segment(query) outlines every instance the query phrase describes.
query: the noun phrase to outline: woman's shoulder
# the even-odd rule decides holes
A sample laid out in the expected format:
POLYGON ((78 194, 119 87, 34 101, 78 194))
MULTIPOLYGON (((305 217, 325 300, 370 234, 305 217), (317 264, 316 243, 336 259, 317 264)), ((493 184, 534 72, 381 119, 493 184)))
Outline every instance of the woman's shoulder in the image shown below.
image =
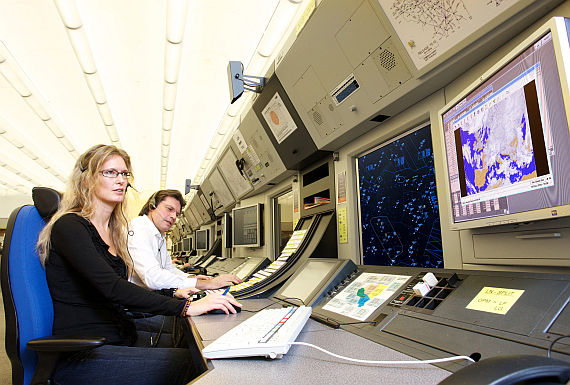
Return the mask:
POLYGON ((55 231, 62 230, 68 231, 71 228, 77 228, 77 225, 81 225, 86 228, 88 228, 89 222, 87 219, 75 213, 67 213, 62 216, 56 220, 53 227, 55 231))

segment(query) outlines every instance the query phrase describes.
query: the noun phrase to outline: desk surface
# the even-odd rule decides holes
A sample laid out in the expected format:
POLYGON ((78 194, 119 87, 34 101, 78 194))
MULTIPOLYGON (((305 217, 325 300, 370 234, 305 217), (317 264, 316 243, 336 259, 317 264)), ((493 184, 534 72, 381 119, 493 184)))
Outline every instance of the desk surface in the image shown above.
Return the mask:
MULTIPOLYGON (((284 383, 291 384, 356 384, 360 385, 371 384, 401 385, 412 384, 436 384, 448 376, 449 372, 431 365, 419 364, 402 366, 359 364, 335 358, 310 347, 302 346, 292 346, 287 354, 282 359, 272 360, 254 357, 250 358, 213 360, 208 362, 210 370, 192 383, 200 385, 247 384, 247 385, 284 383)), ((310 319, 296 340, 313 344, 338 354, 354 358, 373 360, 414 360, 411 357, 340 329, 333 329, 310 319)), ((250 317, 253 313, 244 311, 235 315, 208 315, 191 318, 205 346, 239 323, 250 317)), ((244 309, 258 310, 272 302, 266 299, 241 300, 244 309)))

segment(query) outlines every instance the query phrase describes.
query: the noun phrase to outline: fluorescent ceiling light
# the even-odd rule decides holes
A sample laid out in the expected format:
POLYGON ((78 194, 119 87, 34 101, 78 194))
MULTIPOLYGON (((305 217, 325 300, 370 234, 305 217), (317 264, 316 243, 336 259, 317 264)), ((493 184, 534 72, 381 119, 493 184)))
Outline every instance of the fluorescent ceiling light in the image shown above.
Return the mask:
POLYGON ((167 0, 167 5, 166 37, 167 41, 176 44, 180 44, 183 40, 188 10, 188 0, 167 0))
POLYGON ((172 110, 163 110, 162 113, 162 129, 165 130, 170 131, 172 128, 174 115, 174 111, 172 110))
POLYGON ((64 137, 64 133, 61 130, 57 124, 54 120, 55 119, 48 119, 50 120, 45 120, 44 123, 50 130, 58 139, 64 137))
POLYGON ((11 63, 15 63, 11 60, 7 60, 0 65, 0 72, 16 91, 23 97, 29 97, 32 93, 23 79, 23 78, 14 67, 11 63))
POLYGON ((120 140, 116 127, 113 125, 106 125, 105 127, 108 135, 111 140, 112 143, 116 145, 117 145, 120 140))
POLYGON ((268 25, 258 46, 257 52, 262 56, 267 57, 271 56, 278 43, 282 38, 289 25, 290 25, 297 10, 298 6, 297 4, 293 4, 289 2, 280 1, 268 25))
POLYGON ((183 47, 182 44, 171 44, 167 42, 165 48, 165 70, 164 77, 166 82, 171 83, 176 83, 178 79, 183 47))
POLYGON ((61 18, 65 26, 70 29, 76 29, 81 27, 82 23, 74 0, 54 0, 54 2, 61 18))
POLYGON ((113 125, 113 121, 111 112, 108 103, 105 103, 101 104, 97 104, 97 107, 99 111, 99 113, 103 121, 106 126, 110 126, 113 125))
POLYGON ((176 101, 177 91, 177 83, 172 83, 164 82, 163 89, 163 109, 166 110, 170 111, 174 110, 176 101))
POLYGON ((162 145, 165 146, 169 146, 170 144, 172 130, 162 130, 162 145))
POLYGON ((68 34, 70 41, 83 72, 86 74, 94 74, 97 70, 84 29, 80 28, 78 29, 67 29, 68 34))
POLYGON ((96 72, 91 74, 85 74, 85 78, 87 82, 89 88, 94 99, 97 104, 101 104, 106 103, 106 98, 103 86, 101 82, 100 78, 96 72))
POLYGON ((38 98, 36 98, 33 94, 31 95, 23 98, 26 102, 38 116, 41 120, 46 121, 50 120, 52 118, 51 117, 44 107, 42 102, 43 101, 38 98))

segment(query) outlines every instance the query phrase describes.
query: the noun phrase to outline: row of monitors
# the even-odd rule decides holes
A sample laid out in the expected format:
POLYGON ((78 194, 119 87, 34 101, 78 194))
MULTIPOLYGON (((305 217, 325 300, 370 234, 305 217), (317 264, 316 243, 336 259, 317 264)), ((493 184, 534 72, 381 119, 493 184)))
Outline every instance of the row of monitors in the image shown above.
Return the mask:
MULTIPOLYGON (((231 234, 231 238, 226 236, 225 247, 260 247, 263 243, 263 233, 262 218, 263 204, 255 204, 232 209, 232 216, 224 215, 224 224, 223 235, 231 234)), ((207 251, 209 248, 209 229, 201 229, 195 231, 194 235, 195 245, 195 250, 200 251, 207 251)), ((184 238, 174 246, 174 252, 188 252, 192 250, 192 238, 184 238)))
MULTIPOLYGON (((465 229, 570 216, 570 134, 565 105, 570 103, 569 72, 570 48, 568 34, 570 22, 562 18, 553 18, 533 33, 439 111, 436 130, 440 130, 445 154, 443 165, 438 171, 444 172, 443 185, 436 186, 431 127, 426 124, 357 156, 357 177, 363 263, 388 266, 443 267, 439 205, 448 205, 451 218, 441 218, 450 222, 452 229, 465 229), (445 188, 445 202, 438 202, 437 188, 445 188)), ((259 216, 255 226, 245 207, 234 213, 233 245, 259 245, 248 238, 260 224, 259 216)))
POLYGON ((439 204, 449 205, 450 218, 441 218, 450 221, 452 229, 457 230, 570 216, 570 133, 565 102, 570 103, 569 78, 569 20, 555 17, 532 35, 439 111, 438 129, 443 131, 441 148, 445 151, 444 167, 436 170, 445 172, 444 183, 436 186, 434 158, 430 125, 420 126, 356 157, 363 265, 426 267, 433 268, 443 267, 439 204), (438 202, 437 188, 447 189, 445 202, 438 202))

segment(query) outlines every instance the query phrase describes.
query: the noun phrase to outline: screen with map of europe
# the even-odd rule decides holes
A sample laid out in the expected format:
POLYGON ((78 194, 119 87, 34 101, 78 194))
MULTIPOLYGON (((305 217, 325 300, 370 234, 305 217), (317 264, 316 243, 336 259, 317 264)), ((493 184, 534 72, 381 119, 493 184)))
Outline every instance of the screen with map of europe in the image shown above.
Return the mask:
POLYGON ((429 267, 434 268, 443 267, 443 257, 438 205, 433 159, 433 155, 430 125, 425 125, 371 150, 357 158, 362 254, 364 265, 429 267))
POLYGON ((565 22, 559 23, 560 34, 556 33, 556 19, 552 19, 536 37, 515 49, 476 83, 462 93, 441 111, 441 123, 443 127, 452 216, 452 228, 457 229, 507 224, 569 215, 567 206, 570 202, 570 138, 563 93, 567 94, 568 88, 564 66, 560 51, 569 48, 565 22))

